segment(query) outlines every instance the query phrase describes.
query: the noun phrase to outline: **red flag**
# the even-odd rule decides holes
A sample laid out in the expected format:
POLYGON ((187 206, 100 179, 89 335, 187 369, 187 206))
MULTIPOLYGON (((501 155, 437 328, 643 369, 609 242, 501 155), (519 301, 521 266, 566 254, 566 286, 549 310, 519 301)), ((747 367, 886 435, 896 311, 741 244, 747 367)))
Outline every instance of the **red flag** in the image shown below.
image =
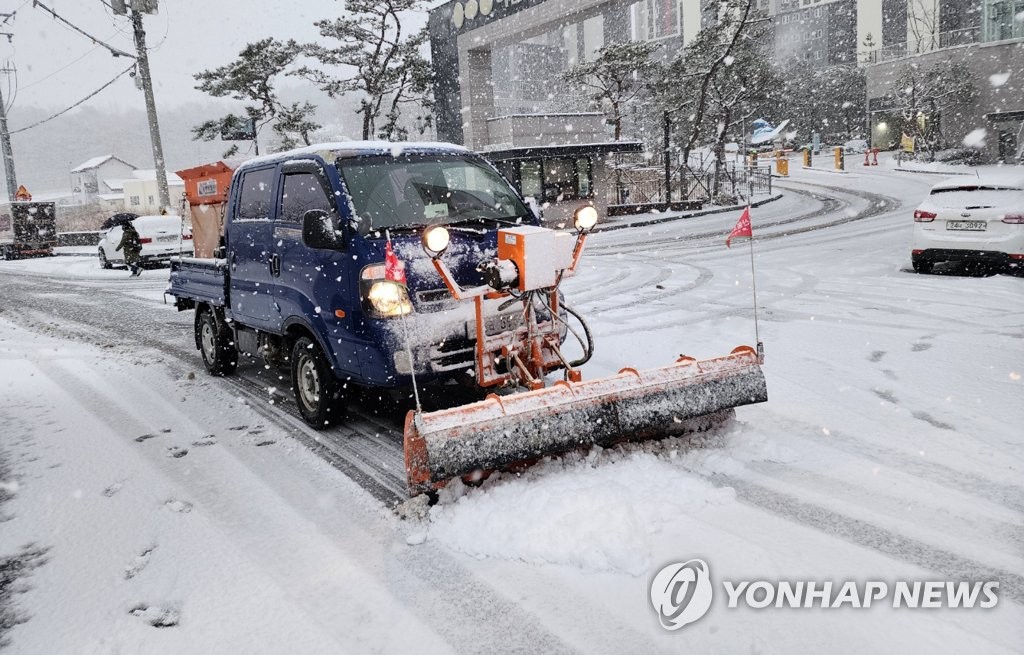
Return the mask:
POLYGON ((393 250, 390 237, 386 243, 385 256, 385 279, 405 285, 407 283, 404 264, 398 259, 393 250))
POLYGON ((750 215, 750 209, 748 205, 744 210, 727 239, 726 242, 727 247, 731 247, 730 243, 733 237, 752 237, 752 233, 750 215))

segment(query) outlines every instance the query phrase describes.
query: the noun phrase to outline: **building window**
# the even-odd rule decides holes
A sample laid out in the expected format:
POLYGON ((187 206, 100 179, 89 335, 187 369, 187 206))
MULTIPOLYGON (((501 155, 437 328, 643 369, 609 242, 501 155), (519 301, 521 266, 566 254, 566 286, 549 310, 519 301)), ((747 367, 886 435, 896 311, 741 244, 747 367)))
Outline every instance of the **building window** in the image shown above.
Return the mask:
POLYGON ((984 3, 984 29, 983 40, 987 42, 1018 38, 1024 38, 1024 20, 1016 19, 1017 15, 1024 12, 1024 0, 989 0, 984 3))
POLYGON ((139 206, 140 204, 140 196, 134 195, 129 197, 129 201, 131 206, 139 206))
POLYGON ((634 5, 634 19, 638 40, 654 40, 678 35, 680 30, 680 11, 679 0, 643 0, 634 5))
POLYGON ((284 180, 281 203, 280 220, 287 222, 299 224, 303 223, 305 212, 313 210, 322 210, 333 214, 333 205, 327 196, 319 178, 315 175, 308 173, 298 173, 284 176, 284 180))
POLYGON ((585 198, 593 197, 592 162, 587 156, 578 158, 563 158, 540 160, 523 160, 518 162, 520 190, 523 197, 532 197, 541 202, 562 202, 585 198))
POLYGON ((150 206, 155 205, 154 195, 149 195, 148 198, 148 203, 150 206))
POLYGON ((238 219, 246 219, 269 220, 274 201, 273 186, 275 171, 275 167, 247 171, 241 178, 241 191, 238 203, 238 211, 236 215, 238 219))

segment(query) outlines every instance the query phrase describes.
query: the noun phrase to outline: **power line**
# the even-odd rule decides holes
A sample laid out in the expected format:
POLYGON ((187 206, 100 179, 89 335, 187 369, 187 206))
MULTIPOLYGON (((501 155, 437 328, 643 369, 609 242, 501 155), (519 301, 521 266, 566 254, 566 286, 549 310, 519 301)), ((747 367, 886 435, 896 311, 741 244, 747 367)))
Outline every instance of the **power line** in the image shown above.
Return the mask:
POLYGON ((91 35, 58 14, 52 9, 37 0, 33 0, 33 7, 37 7, 41 8, 50 14, 55 19, 67 26, 71 29, 83 35, 94 43, 103 47, 110 51, 115 57, 122 56, 134 59, 134 56, 107 43, 91 35))
POLYGON ((68 112, 84 103, 104 90, 126 74, 135 69, 134 63, 112 79, 77 102, 62 110, 42 120, 22 128, 10 132, 11 135, 26 131, 32 129, 50 121, 68 112))
POLYGON ((75 59, 74 59, 63 66, 53 71, 41 78, 35 80, 26 85, 21 89, 27 89, 45 81, 48 79, 72 66, 85 58, 102 46, 96 45, 75 59))

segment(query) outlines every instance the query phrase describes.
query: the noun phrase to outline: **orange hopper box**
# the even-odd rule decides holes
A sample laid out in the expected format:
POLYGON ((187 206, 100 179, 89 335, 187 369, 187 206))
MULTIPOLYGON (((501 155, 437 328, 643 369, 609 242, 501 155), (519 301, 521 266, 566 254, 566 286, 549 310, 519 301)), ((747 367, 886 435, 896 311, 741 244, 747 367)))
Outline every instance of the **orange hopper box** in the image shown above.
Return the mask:
POLYGON ((231 162, 219 161, 175 172, 185 183, 185 197, 190 206, 195 256, 201 258, 211 258, 219 245, 224 229, 223 220, 231 178, 237 165, 231 162))

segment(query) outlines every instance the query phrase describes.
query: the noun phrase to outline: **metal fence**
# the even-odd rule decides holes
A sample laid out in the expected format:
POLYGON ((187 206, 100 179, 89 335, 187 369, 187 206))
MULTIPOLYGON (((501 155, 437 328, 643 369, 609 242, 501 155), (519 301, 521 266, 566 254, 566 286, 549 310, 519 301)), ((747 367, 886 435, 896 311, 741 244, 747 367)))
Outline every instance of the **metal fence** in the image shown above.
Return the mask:
MULTIPOLYGON (((610 185, 608 199, 609 209, 614 213, 632 213, 657 209, 684 209, 697 208, 714 200, 715 192, 715 172, 713 168, 692 169, 680 167, 671 171, 671 194, 666 194, 664 168, 651 166, 624 166, 611 172, 614 185, 610 185)), ((772 191, 771 166, 752 167, 734 163, 723 164, 720 171, 718 183, 718 194, 739 199, 747 199, 757 195, 770 195, 772 191)))

